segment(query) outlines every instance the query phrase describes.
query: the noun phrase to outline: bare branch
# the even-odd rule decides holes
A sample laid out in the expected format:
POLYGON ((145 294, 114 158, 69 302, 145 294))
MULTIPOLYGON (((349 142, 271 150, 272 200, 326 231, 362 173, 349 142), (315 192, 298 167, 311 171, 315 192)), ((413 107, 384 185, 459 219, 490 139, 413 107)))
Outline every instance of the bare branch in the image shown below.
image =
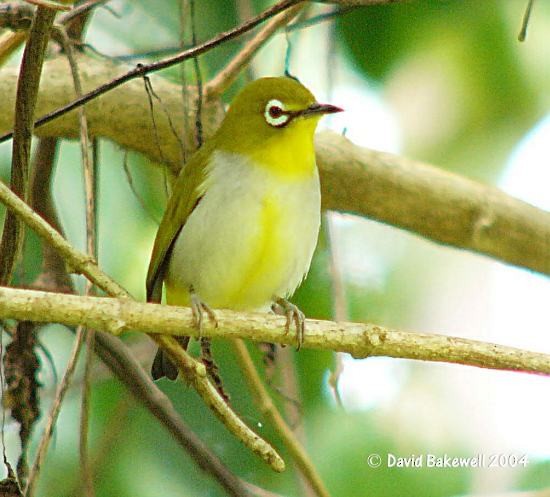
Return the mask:
MULTIPOLYGON (((377 356, 461 364, 484 368, 530 372, 550 375, 550 354, 538 353, 486 342, 435 334, 414 333, 385 328, 377 325, 360 323, 340 323, 318 320, 307 320, 303 347, 346 352, 357 358, 377 356)), ((185 336, 199 336, 190 309, 181 307, 139 303, 124 299, 90 297, 25 290, 2 287, 0 291, 0 318, 63 323, 70 326, 81 324, 112 333, 120 333, 126 330, 148 332, 153 329, 164 335, 185 336)), ((261 313, 239 313, 217 309, 218 328, 205 327, 202 331, 203 336, 223 338, 242 338, 255 341, 295 345, 295 337, 285 333, 285 318, 261 313)))
POLYGON ((283 472, 286 464, 274 448, 251 430, 233 411, 208 379, 205 365, 190 356, 173 337, 161 335, 150 335, 169 355, 171 359, 178 367, 180 371, 201 397, 205 403, 228 429, 233 434, 244 443, 246 447, 258 456, 276 472, 283 472))
POLYGON ((253 493, 247 491, 248 484, 237 478, 183 421, 175 409, 171 401, 157 386, 125 345, 117 338, 109 334, 98 332, 96 336, 95 347, 98 354, 111 370, 134 396, 141 403, 160 421, 178 443, 186 450, 201 469, 210 474, 216 479, 229 495, 236 497, 247 497, 253 493))
MULTIPOLYGON (((28 199, 29 168, 29 160, 34 118, 34 114, 45 51, 49 38, 49 32, 57 12, 44 7, 38 7, 32 23, 28 41, 25 47, 19 75, 15 105, 14 134, 12 153, 11 186, 15 193, 26 200, 28 199)), ((8 213, 5 221, 0 244, 0 251, 3 255, 0 264, 0 284, 9 284, 23 247, 24 233, 23 223, 15 217, 12 213, 8 213)))
POLYGON ((32 468, 31 468, 28 481, 25 491, 25 497, 33 497, 41 467, 47 452, 48 447, 52 436, 54 427, 58 417, 61 406, 72 379, 80 350, 84 339, 84 330, 83 326, 79 326, 76 339, 63 377, 57 389, 55 398, 50 409, 45 429, 40 441, 32 468))
POLYGON ((267 417, 283 441, 284 445, 290 453, 301 473, 314 491, 319 497, 330 497, 329 493, 316 469, 304 448, 300 443, 296 435, 286 423, 263 384, 253 362, 246 346, 242 340, 231 340, 239 363, 260 412, 267 417))
POLYGON ((247 43, 235 57, 228 63, 226 67, 215 76, 205 87, 205 96, 207 100, 222 95, 225 90, 234 82, 240 72, 250 61, 257 52, 271 37, 279 28, 286 25, 294 19, 306 5, 300 4, 291 8, 275 17, 247 43))
POLYGON ((316 143, 317 158, 321 174, 323 204, 325 208, 367 216, 419 234, 434 241, 477 252, 516 265, 550 275, 550 212, 544 211, 508 195, 494 187, 482 184, 426 164, 387 153, 377 152, 353 145, 345 138, 329 131, 318 135, 316 143))
MULTIPOLYGON (((96 181, 97 157, 95 153, 92 160, 88 124, 84 105, 78 109, 80 136, 80 145, 84 179, 86 224, 86 251, 92 258, 97 259, 97 237, 96 232, 97 228, 96 211, 96 181)), ((84 374, 82 388, 79 446, 80 463, 85 497, 93 497, 95 494, 88 452, 88 436, 91 383, 90 379, 95 337, 94 329, 78 329, 77 340, 83 331, 86 336, 86 346, 84 374)), ((75 93, 78 98, 82 95, 82 88, 78 65, 76 61, 72 42, 65 29, 61 27, 60 32, 65 50, 69 63, 73 80, 75 93)), ((93 284, 87 279, 84 292, 86 296, 93 292, 93 284)))

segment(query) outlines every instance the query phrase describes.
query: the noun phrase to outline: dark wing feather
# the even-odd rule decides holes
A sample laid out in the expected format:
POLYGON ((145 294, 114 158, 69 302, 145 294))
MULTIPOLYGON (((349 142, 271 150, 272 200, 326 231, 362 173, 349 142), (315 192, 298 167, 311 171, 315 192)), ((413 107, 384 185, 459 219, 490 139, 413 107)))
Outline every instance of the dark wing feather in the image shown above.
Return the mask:
POLYGON ((148 270, 146 283, 147 297, 147 302, 160 302, 162 297, 162 288, 163 282, 170 258, 170 253, 177 236, 204 193, 201 189, 204 183, 206 166, 211 158, 211 151, 207 144, 196 152, 185 165, 176 181, 164 215, 157 233, 148 270))

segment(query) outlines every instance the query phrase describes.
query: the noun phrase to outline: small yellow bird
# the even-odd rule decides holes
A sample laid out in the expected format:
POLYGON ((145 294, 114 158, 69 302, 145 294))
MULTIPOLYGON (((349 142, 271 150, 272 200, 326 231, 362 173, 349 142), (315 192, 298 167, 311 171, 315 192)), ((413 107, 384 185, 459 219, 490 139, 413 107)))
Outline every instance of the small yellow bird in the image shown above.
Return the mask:
MULTIPOLYGON (((299 345, 303 339, 303 314, 287 300, 307 274, 317 241, 320 222, 320 189, 313 142, 314 132, 321 115, 343 111, 336 106, 317 103, 312 93, 295 79, 287 77, 261 78, 248 84, 234 99, 218 131, 185 164, 175 184, 155 240, 147 277, 147 301, 160 302, 164 282, 168 305, 191 305, 197 325, 201 329, 203 311, 215 320, 211 307, 238 310, 267 310, 275 304, 287 316, 287 330, 293 320, 296 324, 299 345)), ((177 370, 159 351, 153 364, 152 373, 155 380, 165 375, 173 379, 177 376, 177 370)))

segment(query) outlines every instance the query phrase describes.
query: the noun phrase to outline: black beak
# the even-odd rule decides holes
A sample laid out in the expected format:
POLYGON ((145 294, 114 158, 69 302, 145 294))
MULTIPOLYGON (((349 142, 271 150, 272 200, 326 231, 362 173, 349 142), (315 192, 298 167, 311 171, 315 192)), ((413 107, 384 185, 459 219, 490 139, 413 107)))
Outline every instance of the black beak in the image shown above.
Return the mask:
POLYGON ((329 104, 323 104, 315 102, 315 103, 309 106, 308 108, 301 112, 301 115, 306 116, 321 114, 331 114, 341 112, 345 109, 329 104))

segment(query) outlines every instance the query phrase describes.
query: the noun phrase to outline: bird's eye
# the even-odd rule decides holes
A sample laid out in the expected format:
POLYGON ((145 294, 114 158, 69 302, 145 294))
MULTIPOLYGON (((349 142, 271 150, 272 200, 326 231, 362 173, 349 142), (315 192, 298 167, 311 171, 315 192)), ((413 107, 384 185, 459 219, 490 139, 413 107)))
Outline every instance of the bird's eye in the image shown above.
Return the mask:
POLYGON ((289 119, 289 115, 285 110, 284 104, 277 100, 271 100, 266 104, 264 115, 266 122, 270 125, 274 127, 282 127, 288 123, 289 119))
POLYGON ((274 105, 270 107, 269 108, 269 115, 274 119, 278 118, 279 117, 283 114, 283 110, 279 107, 274 105))

